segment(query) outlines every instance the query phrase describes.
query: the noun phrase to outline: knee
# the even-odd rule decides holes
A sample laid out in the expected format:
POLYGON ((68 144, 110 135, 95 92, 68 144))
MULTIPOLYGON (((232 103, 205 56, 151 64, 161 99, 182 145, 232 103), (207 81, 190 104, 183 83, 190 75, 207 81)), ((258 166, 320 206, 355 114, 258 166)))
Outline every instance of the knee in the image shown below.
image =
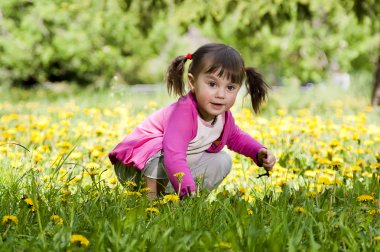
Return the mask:
POLYGON ((232 160, 230 156, 230 155, 223 151, 221 152, 220 153, 220 158, 218 159, 219 163, 219 166, 220 168, 224 179, 231 171, 232 167, 232 160))

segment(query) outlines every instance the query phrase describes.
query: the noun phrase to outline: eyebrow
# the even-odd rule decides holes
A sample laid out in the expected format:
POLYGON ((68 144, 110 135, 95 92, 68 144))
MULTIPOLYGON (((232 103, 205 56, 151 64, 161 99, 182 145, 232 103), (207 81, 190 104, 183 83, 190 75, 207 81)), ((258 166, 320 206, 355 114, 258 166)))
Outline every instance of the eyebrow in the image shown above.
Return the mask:
MULTIPOLYGON (((217 81, 219 78, 220 77, 218 77, 213 74, 209 74, 211 73, 207 74, 206 73, 206 78, 209 78, 217 81)), ((241 86, 237 83, 230 82, 226 85, 236 85, 241 86)))

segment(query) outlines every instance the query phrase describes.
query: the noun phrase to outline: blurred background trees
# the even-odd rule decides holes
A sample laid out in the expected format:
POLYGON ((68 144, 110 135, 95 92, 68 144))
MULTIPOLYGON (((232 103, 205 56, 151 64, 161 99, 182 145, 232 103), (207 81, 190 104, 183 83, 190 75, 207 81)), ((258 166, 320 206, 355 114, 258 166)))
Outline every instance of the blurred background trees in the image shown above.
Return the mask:
MULTIPOLYGON (((199 46, 208 42, 220 42, 230 44, 241 52, 248 65, 256 66, 269 77, 272 84, 282 85, 285 78, 296 78, 300 83, 313 82, 323 82, 333 74, 364 72, 374 74, 380 53, 380 37, 379 4, 374 0, 362 1, 354 0, 320 1, 302 0, 257 0, 253 1, 219 0, 204 1, 196 0, 90 0, 78 1, 36 0, 8 0, 0 2, 0 85, 13 85, 27 87, 43 83, 69 82, 85 86, 90 85, 108 86, 115 75, 126 84, 163 82, 164 72, 172 57, 194 51, 199 46)), ((373 93, 375 98, 375 83, 373 93)))

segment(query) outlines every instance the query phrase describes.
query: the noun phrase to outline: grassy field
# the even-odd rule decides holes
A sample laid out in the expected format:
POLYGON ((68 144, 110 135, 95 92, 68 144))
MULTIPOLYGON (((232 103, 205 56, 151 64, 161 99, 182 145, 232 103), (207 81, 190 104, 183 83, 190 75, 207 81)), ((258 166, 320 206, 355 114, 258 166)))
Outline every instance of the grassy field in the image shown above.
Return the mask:
POLYGON ((321 86, 307 91, 300 91, 296 88, 276 89, 271 92, 269 101, 260 115, 254 115, 244 106, 245 102, 239 100, 233 110, 238 124, 274 152, 278 160, 270 177, 256 178, 262 171, 251 160, 233 153, 233 170, 220 187, 210 194, 200 193, 197 197, 179 201, 175 194, 148 201, 144 196, 144 188, 137 190, 132 183, 125 189, 118 182, 106 154, 150 113, 174 100, 163 93, 145 94, 131 93, 129 89, 117 87, 99 92, 86 91, 59 93, 43 90, 27 91, 0 89, 0 251, 254 251, 380 251, 380 111, 368 106, 368 93, 357 90, 343 91, 333 86, 321 86))

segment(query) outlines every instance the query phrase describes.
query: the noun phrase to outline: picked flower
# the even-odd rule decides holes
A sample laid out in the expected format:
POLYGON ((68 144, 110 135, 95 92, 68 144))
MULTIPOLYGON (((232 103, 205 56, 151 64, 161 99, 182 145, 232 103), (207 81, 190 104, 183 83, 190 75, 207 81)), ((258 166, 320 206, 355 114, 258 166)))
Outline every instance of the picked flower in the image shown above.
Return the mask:
POLYGON ((177 172, 179 173, 175 173, 174 175, 178 180, 179 183, 182 183, 183 180, 182 179, 185 174, 184 172, 177 172))

